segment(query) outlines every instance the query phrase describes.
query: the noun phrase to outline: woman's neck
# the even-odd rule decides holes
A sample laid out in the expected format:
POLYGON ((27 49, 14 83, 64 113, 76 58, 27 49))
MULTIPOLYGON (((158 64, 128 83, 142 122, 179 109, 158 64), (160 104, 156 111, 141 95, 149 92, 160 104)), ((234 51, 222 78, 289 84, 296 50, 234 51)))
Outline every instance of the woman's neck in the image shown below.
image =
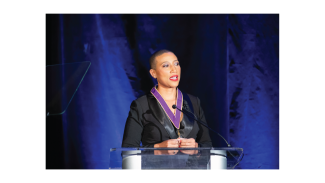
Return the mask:
POLYGON ((159 85, 157 89, 159 93, 162 96, 165 101, 176 100, 177 95, 176 92, 177 91, 176 88, 165 88, 160 86, 159 85))

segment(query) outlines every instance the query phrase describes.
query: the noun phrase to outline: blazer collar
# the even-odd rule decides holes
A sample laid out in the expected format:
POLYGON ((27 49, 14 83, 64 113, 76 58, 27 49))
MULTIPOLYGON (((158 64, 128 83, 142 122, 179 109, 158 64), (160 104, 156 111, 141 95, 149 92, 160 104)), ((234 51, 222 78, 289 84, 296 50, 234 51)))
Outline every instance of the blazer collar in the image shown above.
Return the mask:
POLYGON ((166 131, 169 135, 171 139, 175 139, 178 138, 178 137, 175 131, 173 126, 169 120, 169 119, 156 99, 150 92, 148 95, 147 93, 148 104, 150 109, 151 109, 154 116, 161 125, 164 126, 164 127, 166 131))
MULTIPOLYGON (((179 137, 178 136, 175 131, 174 128, 174 127, 162 108, 154 96, 150 93, 148 93, 147 96, 149 108, 151 109, 154 116, 159 123, 164 127, 166 131, 169 135, 171 139, 175 139, 179 137)), ((182 137, 186 138, 189 133, 190 133, 192 129, 194 124, 194 120, 192 118, 188 118, 184 113, 183 115, 182 124, 180 125, 184 125, 184 129, 179 131, 182 137)), ((188 106, 190 104, 184 98, 183 101, 184 106, 188 106)), ((189 108, 187 109, 191 111, 192 112, 194 112, 189 109, 189 108)))
MULTIPOLYGON (((186 114, 183 114, 183 118, 181 124, 182 125, 184 125, 184 129, 180 131, 182 137, 186 138, 192 130, 193 128, 194 122, 195 122, 193 118, 189 117, 188 118, 186 114)), ((187 99, 183 99, 183 110, 184 108, 192 112, 193 114, 193 111, 189 108, 187 107, 189 104, 190 103, 185 100, 187 99)))

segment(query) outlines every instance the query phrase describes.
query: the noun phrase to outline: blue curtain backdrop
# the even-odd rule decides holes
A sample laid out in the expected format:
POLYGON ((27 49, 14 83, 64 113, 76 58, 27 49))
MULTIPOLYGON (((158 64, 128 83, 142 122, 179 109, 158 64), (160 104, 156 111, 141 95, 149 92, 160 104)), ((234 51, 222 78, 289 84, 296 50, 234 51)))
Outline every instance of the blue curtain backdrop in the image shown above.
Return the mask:
MULTIPOLYGON (((150 68, 148 60, 152 53, 160 49, 168 49, 173 51, 179 59, 182 70, 182 76, 179 87, 182 91, 199 97, 209 126, 225 137, 232 146, 243 148, 245 156, 243 160, 237 167, 243 169, 279 169, 279 14, 234 15, 220 14, 194 14, 190 15, 182 14, 168 14, 134 15, 130 14, 76 15, 71 14, 63 15, 46 15, 46 65, 90 61, 91 66, 66 112, 61 116, 50 116, 46 118, 46 168, 108 168, 110 148, 121 147, 124 127, 132 100, 146 93, 156 84, 148 72, 150 68)), ((211 133, 214 147, 227 146, 218 136, 211 133)))

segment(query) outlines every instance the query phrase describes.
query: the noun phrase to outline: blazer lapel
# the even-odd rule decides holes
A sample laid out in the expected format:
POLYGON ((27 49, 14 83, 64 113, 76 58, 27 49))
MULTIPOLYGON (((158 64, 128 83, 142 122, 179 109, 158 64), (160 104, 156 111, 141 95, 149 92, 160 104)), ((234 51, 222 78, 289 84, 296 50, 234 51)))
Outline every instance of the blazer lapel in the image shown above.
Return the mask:
POLYGON ((148 95, 147 93, 148 104, 150 109, 151 109, 154 116, 165 129, 166 131, 169 135, 171 139, 175 139, 178 138, 178 137, 175 131, 173 126, 169 120, 169 119, 156 99, 150 92, 148 95))
MULTIPOLYGON (((180 123, 184 123, 181 125, 184 125, 184 129, 180 131, 181 136, 185 138, 188 136, 191 131, 192 131, 195 120, 190 117, 187 117, 187 116, 184 112, 182 122, 180 123)), ((184 108, 192 112, 193 114, 193 112, 190 107, 187 107, 193 104, 189 101, 189 103, 187 97, 185 97, 184 98, 185 94, 183 94, 183 110, 184 108)))

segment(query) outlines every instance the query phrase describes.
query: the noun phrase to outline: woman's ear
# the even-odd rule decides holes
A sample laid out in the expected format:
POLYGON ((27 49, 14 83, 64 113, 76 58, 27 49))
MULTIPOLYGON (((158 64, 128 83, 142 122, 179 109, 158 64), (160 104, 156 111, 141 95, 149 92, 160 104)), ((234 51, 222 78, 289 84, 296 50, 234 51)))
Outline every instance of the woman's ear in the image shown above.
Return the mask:
POLYGON ((156 75, 156 71, 154 69, 150 69, 149 71, 152 77, 156 79, 157 78, 156 75))

